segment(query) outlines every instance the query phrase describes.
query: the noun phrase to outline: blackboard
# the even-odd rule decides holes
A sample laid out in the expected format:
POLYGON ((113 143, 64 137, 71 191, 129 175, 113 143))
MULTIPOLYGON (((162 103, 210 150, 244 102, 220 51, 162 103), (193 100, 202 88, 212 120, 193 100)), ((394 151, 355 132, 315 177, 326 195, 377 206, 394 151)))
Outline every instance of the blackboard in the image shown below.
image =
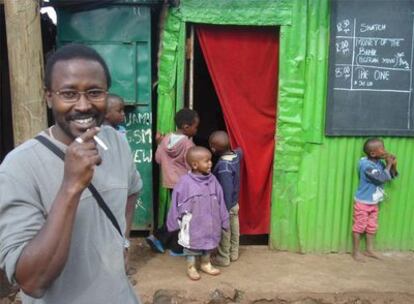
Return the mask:
POLYGON ((153 198, 152 175, 152 132, 151 128, 152 124, 152 112, 148 105, 140 105, 142 106, 126 107, 125 112, 126 112, 125 125, 127 132, 127 138, 132 151, 133 160, 141 176, 144 185, 136 202, 133 224, 132 230, 149 230, 152 228, 153 216, 153 198))
POLYGON ((326 135, 338 136, 340 135, 363 136, 367 135, 414 136, 414 108, 412 92, 413 84, 413 38, 414 0, 332 0, 331 7, 329 70, 328 93, 326 120, 326 135))

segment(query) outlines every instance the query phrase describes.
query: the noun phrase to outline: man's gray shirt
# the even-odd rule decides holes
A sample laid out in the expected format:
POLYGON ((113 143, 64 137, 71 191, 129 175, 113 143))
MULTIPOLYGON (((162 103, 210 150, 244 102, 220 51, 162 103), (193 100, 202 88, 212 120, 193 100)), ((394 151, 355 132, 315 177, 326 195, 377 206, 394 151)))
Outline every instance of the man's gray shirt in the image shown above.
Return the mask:
MULTIPOLYGON (((37 300, 23 294, 23 304, 33 304, 45 303, 62 304, 92 304, 113 303, 134 304, 139 303, 125 273, 123 251, 123 239, 97 203, 89 190, 85 189, 82 194, 75 220, 68 259, 62 272, 49 288, 43 298, 37 300)), ((14 281, 17 260, 26 244, 35 237, 45 223, 48 214, 63 179, 64 162, 37 140, 31 139, 13 150, 0 166, 0 268, 4 269, 10 281, 14 281)), ((134 165, 128 144, 113 128, 103 126, 98 135, 110 149, 105 151, 98 146, 103 163, 96 167, 92 182, 99 192, 117 219, 122 231, 126 229, 125 209, 128 196, 141 191, 142 181, 134 165)), ((60 142, 49 138, 64 151, 68 148, 60 142)), ((41 135, 49 136, 42 131, 41 135)))

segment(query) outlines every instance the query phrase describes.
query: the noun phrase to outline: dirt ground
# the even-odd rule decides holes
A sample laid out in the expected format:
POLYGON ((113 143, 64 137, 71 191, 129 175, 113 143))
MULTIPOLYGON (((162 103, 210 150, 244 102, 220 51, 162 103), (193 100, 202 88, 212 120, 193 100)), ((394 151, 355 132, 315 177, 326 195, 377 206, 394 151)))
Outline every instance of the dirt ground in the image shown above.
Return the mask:
POLYGON ((285 252, 269 251, 266 246, 241 246, 239 260, 224 268, 219 276, 213 277, 203 273, 200 281, 190 281, 185 274, 185 259, 181 257, 173 257, 168 254, 153 254, 143 239, 135 239, 131 251, 131 263, 138 271, 133 277, 137 282, 135 288, 144 303, 207 303, 211 304, 232 303, 323 304, 335 303, 348 304, 414 303, 414 253, 385 252, 380 254, 381 260, 366 258, 366 263, 357 263, 347 254, 298 254, 285 252))
MULTIPOLYGON (((197 303, 220 304, 234 303, 277 304, 414 304, 414 252, 406 253, 391 252, 381 253, 381 261, 367 258, 365 263, 355 263, 349 254, 298 254, 285 252, 269 251, 266 246, 241 246, 239 260, 224 268, 219 276, 213 277, 203 273, 200 281, 190 281, 185 274, 185 257, 172 257, 168 253, 162 254, 153 253, 142 238, 134 238, 131 248, 131 265, 137 269, 137 273, 130 278, 136 281, 135 289, 145 304, 189 304, 197 303)), ((2 299, 0 304, 21 303, 17 301, 12 302, 2 299)))

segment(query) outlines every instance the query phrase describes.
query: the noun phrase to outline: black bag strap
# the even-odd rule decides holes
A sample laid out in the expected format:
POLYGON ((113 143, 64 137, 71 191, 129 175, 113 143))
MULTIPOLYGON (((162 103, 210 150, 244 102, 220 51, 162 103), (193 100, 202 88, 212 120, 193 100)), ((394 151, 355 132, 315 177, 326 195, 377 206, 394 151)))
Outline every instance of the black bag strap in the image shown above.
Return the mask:
MULTIPOLYGON (((110 209, 102 197, 92 183, 87 187, 92 194, 96 200, 99 206, 104 212, 113 225, 122 237, 123 237, 123 235, 121 231, 121 229, 115 217, 110 209)), ((43 136, 39 135, 35 137, 35 139, 42 143, 42 144, 48 148, 56 155, 62 160, 64 161, 65 155, 63 151, 47 138, 43 136)))

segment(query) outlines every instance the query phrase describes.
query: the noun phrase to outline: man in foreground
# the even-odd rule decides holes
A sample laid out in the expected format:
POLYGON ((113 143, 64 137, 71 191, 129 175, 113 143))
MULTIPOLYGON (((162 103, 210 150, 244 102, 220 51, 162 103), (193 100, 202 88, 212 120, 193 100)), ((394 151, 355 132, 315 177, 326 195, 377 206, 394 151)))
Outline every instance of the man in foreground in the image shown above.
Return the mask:
POLYGON ((53 114, 56 123, 48 129, 41 132, 39 136, 47 139, 65 153, 63 161, 38 140, 32 139, 13 150, 6 158, 0 167, 0 268, 4 269, 9 280, 20 287, 24 293, 22 303, 71 303, 84 304, 119 303, 134 304, 139 303, 125 273, 124 257, 126 241, 132 218, 133 207, 138 193, 142 187, 142 182, 133 162, 128 144, 114 129, 106 126, 99 128, 105 116, 107 91, 112 82, 105 62, 93 49, 80 45, 70 45, 60 48, 48 61, 45 73, 45 89, 47 103, 53 114), (95 197, 87 187, 92 183, 113 215, 113 219, 99 206, 95 197))

